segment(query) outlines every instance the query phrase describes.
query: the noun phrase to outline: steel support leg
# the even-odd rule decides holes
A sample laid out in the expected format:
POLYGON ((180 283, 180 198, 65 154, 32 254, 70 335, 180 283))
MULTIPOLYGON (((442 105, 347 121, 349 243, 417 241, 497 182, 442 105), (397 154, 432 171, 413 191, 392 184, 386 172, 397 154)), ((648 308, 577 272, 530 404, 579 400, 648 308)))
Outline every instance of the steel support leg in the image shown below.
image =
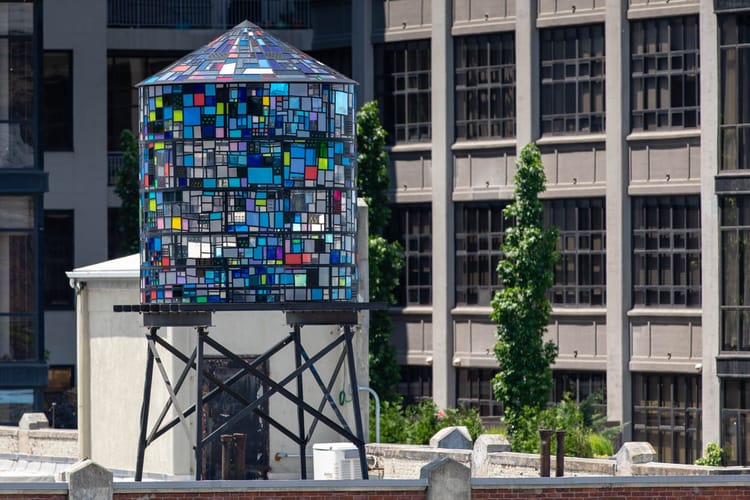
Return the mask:
MULTIPOLYGON (((304 411, 303 406, 297 405, 298 423, 300 441, 299 446, 301 479, 307 479, 306 456, 305 424, 304 411)), ((299 370, 302 363, 301 334, 301 329, 300 325, 294 325, 294 333, 295 365, 296 370, 299 370)), ((303 382, 302 371, 297 375, 297 396, 300 401, 304 401, 303 388, 303 382)))
POLYGON ((203 363, 204 338, 207 334, 204 327, 198 327, 197 344, 196 375, 197 387, 196 410, 196 433, 195 456, 195 479, 198 481, 202 479, 203 457, 203 363))
MULTIPOLYGON (((138 444, 136 467, 134 480, 138 482, 142 480, 146 443, 146 439, 148 431, 148 421, 152 381, 154 360, 154 356, 150 346, 147 345, 147 358, 140 423, 140 432, 138 444)), ((157 327, 152 327, 146 337, 150 343, 155 336, 158 329, 157 327)))

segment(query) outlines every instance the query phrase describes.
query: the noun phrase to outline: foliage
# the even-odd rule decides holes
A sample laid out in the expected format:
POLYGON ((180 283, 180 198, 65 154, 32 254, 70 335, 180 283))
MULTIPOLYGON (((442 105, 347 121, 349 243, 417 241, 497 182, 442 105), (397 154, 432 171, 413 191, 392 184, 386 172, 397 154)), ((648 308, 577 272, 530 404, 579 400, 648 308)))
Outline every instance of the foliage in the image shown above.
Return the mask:
POLYGON ((707 444, 706 449, 704 455, 697 459, 695 462, 696 465, 711 466, 723 466, 723 457, 724 453, 720 446, 717 443, 711 442, 707 444))
POLYGON ((545 190, 545 176, 538 148, 531 143, 522 149, 517 167, 513 202, 503 211, 505 216, 514 220, 515 224, 507 231, 502 249, 504 256, 497 269, 504 288, 495 294, 491 304, 493 310, 491 317, 498 325, 494 350, 500 369, 493 381, 493 389, 496 397, 505 407, 505 423, 511 438, 515 439, 526 418, 541 411, 545 404, 552 384, 552 374, 550 366, 557 354, 557 347, 551 342, 544 343, 543 336, 548 324, 551 308, 547 293, 553 282, 553 266, 557 258, 555 247, 558 235, 556 228, 544 228, 542 205, 537 195, 545 190))
MULTIPOLYGON (((612 439, 618 428, 605 428, 606 417, 597 411, 594 406, 595 397, 591 396, 579 404, 574 401, 569 395, 565 395, 562 401, 556 405, 541 411, 533 411, 527 408, 518 424, 511 443, 514 452, 537 453, 540 449, 539 429, 565 430, 565 455, 580 457, 611 456, 613 452, 612 439)), ((556 440, 553 438, 551 445, 552 452, 556 454, 556 440)))
MULTIPOLYGON (((388 188, 389 184, 388 169, 389 159, 384 149, 386 132, 380 123, 377 101, 373 101, 364 105, 357 115, 358 172, 357 179, 358 194, 368 203, 369 241, 369 290, 371 302, 395 303, 394 289, 398 286, 399 276, 404 264, 403 251, 398 242, 390 242, 382 237, 382 233, 390 218, 390 209, 388 205, 388 188)), ((392 322, 387 311, 377 310, 370 313, 369 344, 369 356, 370 386, 378 393, 382 400, 386 401, 395 397, 395 386, 400 378, 400 369, 397 361, 395 348, 390 344, 392 322)))
MULTIPOLYGON (((416 405, 408 405, 403 408, 401 399, 399 395, 391 401, 384 401, 381 410, 381 442, 388 443, 417 444, 428 444, 431 437, 440 429, 451 426, 466 426, 473 440, 485 431, 478 413, 475 409, 458 408, 441 411, 433 401, 425 400, 416 405)), ((374 437, 375 424, 374 419, 374 411, 370 413, 370 423, 371 441, 374 437)))
POLYGON ((139 190, 139 147, 135 134, 131 131, 126 129, 121 132, 120 138, 123 155, 123 164, 116 174, 114 191, 121 198, 121 206, 119 214, 117 230, 118 234, 117 249, 119 255, 125 255, 139 252, 139 227, 140 223, 139 190))
POLYGON ((369 208, 369 214, 368 218, 370 234, 380 235, 388 223, 390 218, 388 191, 390 181, 388 173, 389 158, 384 148, 387 133, 380 123, 378 105, 377 101, 372 101, 363 105, 357 116, 357 166, 358 170, 357 185, 359 195, 365 199, 369 208))

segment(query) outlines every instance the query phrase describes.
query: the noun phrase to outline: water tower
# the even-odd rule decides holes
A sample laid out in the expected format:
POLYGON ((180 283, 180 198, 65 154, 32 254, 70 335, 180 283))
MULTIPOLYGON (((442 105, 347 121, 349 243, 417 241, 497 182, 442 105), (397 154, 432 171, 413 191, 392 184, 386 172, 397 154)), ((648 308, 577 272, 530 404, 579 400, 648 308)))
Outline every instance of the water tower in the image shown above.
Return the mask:
MULTIPOLYGON (((299 445, 302 477, 306 478, 305 451, 310 435, 306 434, 305 415, 313 417, 312 429, 320 421, 359 448, 362 477, 368 477, 352 342, 358 312, 371 306, 358 302, 355 119, 355 82, 246 21, 139 84, 141 204, 141 304, 119 307, 119 311, 140 311, 149 330, 146 374, 135 480, 141 480, 146 446, 177 424, 185 425, 190 414, 202 415, 207 396, 203 391, 203 377, 212 377, 203 367, 204 344, 241 366, 244 373, 258 378, 266 390, 252 401, 234 395, 231 386, 237 378, 210 381, 243 403, 241 414, 255 412, 299 445), (278 343, 250 364, 207 334, 213 312, 232 311, 282 310, 294 331, 280 334, 278 343), (157 345, 185 363, 185 371, 175 385, 161 372, 171 397, 150 433, 147 429, 153 369, 161 366, 157 345), (346 423, 329 392, 345 357, 355 414, 355 431, 346 423), (306 353, 299 331, 304 324, 340 325, 340 335, 317 353, 306 353), (260 410, 260 405, 277 393, 297 406, 298 426, 286 428, 260 410), (182 353, 158 334, 159 327, 194 326, 198 334, 197 347, 190 355, 182 353), (295 367, 276 381, 257 368, 288 345, 294 346, 295 367), (175 397, 190 369, 196 370, 197 388, 196 403, 182 412, 175 397), (317 409, 306 402, 302 390, 303 373, 312 374, 325 396, 317 409), (340 346, 342 354, 331 380, 326 385, 314 364, 340 346), (165 416, 171 405, 180 412, 178 418, 166 423, 165 416), (296 378, 297 392, 284 386, 296 378), (326 403, 335 417, 323 413, 326 403)), ((219 438, 220 428, 207 437, 196 417, 195 458, 197 479, 201 479, 202 448, 209 439, 219 438)))

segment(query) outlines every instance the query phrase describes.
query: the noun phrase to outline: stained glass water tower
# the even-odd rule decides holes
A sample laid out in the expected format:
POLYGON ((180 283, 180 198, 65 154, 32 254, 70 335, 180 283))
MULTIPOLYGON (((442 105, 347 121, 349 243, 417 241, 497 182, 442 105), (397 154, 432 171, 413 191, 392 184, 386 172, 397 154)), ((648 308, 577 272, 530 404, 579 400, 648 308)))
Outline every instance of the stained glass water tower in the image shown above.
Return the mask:
POLYGON ((357 294, 356 251, 355 133, 354 82, 246 21, 202 48, 140 83, 140 141, 142 193, 141 303, 259 303, 301 301, 355 301, 357 294))
POLYGON ((368 478, 353 345, 354 327, 359 322, 358 312, 374 305, 358 302, 355 164, 355 83, 247 21, 140 83, 141 267, 140 305, 114 307, 124 312, 139 311, 149 329, 146 372, 135 478, 141 481, 146 447, 178 423, 187 428, 186 417, 203 414, 203 406, 212 396, 203 392, 204 377, 241 403, 244 408, 207 436, 201 418, 195 418, 195 479, 202 479, 203 447, 252 411, 299 445, 301 477, 306 478, 306 447, 319 420, 358 448, 362 478, 368 478), (251 363, 234 353, 208 334, 212 313, 227 311, 280 310, 293 330, 278 334, 278 342, 251 363), (154 367, 161 366, 157 347, 162 347, 186 366, 176 384, 160 371, 171 397, 149 433, 149 405, 154 367), (353 428, 346 423, 330 392, 345 358, 355 422, 353 428), (316 353, 307 353, 299 329, 306 324, 339 325, 339 337, 326 337, 328 344, 316 353), (272 395, 280 395, 296 406, 298 425, 292 430, 260 410, 272 395), (159 327, 194 326, 198 344, 189 356, 159 335, 159 327), (204 344, 243 368, 222 382, 204 367, 204 344), (258 368, 289 345, 294 347, 295 366, 276 380, 258 368), (168 423, 165 419, 170 407, 181 408, 177 394, 191 369, 196 371, 196 402, 168 423), (236 395, 230 386, 245 374, 256 378, 264 389, 252 401, 236 395), (317 408, 305 402, 302 375, 311 374, 324 396, 317 408), (329 382, 325 384, 314 364, 338 350, 341 354, 329 382), (284 386, 296 378, 297 392, 284 386), (328 404, 333 417, 322 412, 328 404))

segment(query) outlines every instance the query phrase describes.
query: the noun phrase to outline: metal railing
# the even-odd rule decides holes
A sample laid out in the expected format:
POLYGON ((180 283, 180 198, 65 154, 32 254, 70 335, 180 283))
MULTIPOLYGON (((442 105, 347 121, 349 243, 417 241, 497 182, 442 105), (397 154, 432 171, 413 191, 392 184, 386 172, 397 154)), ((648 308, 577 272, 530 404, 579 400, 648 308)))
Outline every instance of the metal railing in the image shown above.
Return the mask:
POLYGON ((162 28, 185 29, 227 29, 247 20, 264 28, 277 29, 302 29, 311 27, 310 0, 108 0, 108 26, 119 28, 162 28))

